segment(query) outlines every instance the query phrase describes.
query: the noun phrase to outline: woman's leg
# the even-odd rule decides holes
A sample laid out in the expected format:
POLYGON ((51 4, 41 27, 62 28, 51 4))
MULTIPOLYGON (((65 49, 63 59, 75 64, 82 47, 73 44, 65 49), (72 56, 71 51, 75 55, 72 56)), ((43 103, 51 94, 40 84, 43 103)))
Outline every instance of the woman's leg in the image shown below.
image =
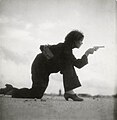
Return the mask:
POLYGON ((31 96, 35 98, 42 98, 43 95, 48 85, 49 77, 49 75, 46 69, 45 64, 46 61, 42 54, 38 54, 40 55, 37 55, 33 63, 32 64, 31 70, 32 76, 32 85, 31 92, 31 96))
POLYGON ((49 77, 50 76, 46 75, 42 77, 42 76, 36 78, 35 76, 33 77, 32 75, 32 80, 33 82, 31 90, 31 96, 34 98, 40 98, 38 99, 42 98, 45 91, 48 85, 49 77))
POLYGON ((67 91, 71 92, 69 91, 73 92, 71 91, 76 88, 81 86, 80 82, 77 75, 76 74, 75 70, 73 66, 71 66, 67 67, 63 72, 62 70, 63 76, 63 80, 65 92, 69 92, 67 91))
POLYGON ((66 93, 71 94, 75 94, 73 90, 74 89, 67 91, 66 92, 66 93))
POLYGON ((65 92, 64 96, 67 101, 68 101, 69 98, 73 100, 74 101, 83 101, 83 99, 78 97, 77 94, 74 93, 73 89, 74 89, 81 86, 80 82, 79 81, 78 76, 76 74, 75 70, 73 66, 68 66, 70 67, 66 67, 68 68, 62 72, 63 74, 63 79, 65 92))

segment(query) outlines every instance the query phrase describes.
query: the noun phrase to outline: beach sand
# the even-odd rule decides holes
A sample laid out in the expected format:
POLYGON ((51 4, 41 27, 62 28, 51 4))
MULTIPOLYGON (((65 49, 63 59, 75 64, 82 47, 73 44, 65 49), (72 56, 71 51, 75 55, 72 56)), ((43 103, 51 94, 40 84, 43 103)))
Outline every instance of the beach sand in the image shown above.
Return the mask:
POLYGON ((84 101, 82 102, 66 101, 64 100, 63 96, 45 96, 44 95, 43 100, 37 99, 20 99, 12 98, 8 96, 0 96, 0 120, 114 120, 114 111, 116 114, 117 112, 113 110, 115 109, 115 102, 117 99, 111 97, 107 98, 94 98, 96 99, 90 98, 84 98, 84 101))

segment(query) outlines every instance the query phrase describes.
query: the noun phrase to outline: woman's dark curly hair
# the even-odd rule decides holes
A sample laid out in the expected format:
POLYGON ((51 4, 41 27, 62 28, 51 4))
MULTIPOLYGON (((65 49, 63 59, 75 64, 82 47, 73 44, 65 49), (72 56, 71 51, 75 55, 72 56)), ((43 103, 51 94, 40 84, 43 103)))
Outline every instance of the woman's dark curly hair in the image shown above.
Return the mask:
POLYGON ((66 38, 65 36, 65 40, 64 43, 70 46, 74 44, 74 41, 78 41, 82 39, 80 38, 84 38, 83 32, 82 34, 81 32, 77 30, 74 30, 67 34, 66 38))

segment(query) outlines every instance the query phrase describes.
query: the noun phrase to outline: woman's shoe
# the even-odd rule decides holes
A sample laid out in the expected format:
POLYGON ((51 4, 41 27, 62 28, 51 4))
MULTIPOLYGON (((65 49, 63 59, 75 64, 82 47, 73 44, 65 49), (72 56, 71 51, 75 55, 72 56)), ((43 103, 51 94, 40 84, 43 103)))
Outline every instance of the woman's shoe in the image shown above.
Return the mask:
POLYGON ((84 100, 76 95, 78 94, 72 94, 66 93, 65 92, 64 97, 66 100, 67 102, 70 97, 73 101, 82 101, 84 100))

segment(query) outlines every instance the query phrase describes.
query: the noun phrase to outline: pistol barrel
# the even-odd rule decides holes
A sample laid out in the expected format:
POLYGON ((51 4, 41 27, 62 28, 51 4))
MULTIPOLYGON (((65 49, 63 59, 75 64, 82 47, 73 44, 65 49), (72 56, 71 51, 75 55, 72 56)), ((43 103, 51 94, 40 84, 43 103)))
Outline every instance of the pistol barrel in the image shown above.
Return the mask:
POLYGON ((106 46, 94 46, 94 48, 104 48, 106 46))

